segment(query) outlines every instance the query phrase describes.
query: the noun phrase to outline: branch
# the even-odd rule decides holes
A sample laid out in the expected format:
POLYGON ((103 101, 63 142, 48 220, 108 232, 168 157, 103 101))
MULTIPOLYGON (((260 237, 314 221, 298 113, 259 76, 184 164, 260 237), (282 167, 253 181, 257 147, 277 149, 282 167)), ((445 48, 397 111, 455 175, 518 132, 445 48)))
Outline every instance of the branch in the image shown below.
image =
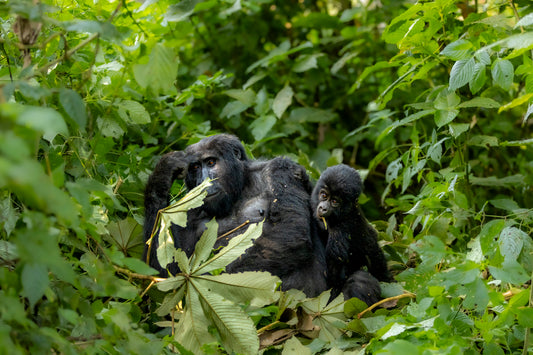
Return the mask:
POLYGON ((126 269, 113 265, 116 271, 125 274, 129 276, 127 277, 139 279, 148 280, 152 281, 154 283, 160 282, 166 280, 166 278, 157 277, 148 275, 146 275, 135 273, 127 269, 126 269))
POLYGON ((49 63, 48 63, 42 67, 37 69, 37 72, 44 73, 51 67, 66 59, 71 56, 79 50, 94 40, 99 37, 99 33, 95 33, 90 36, 85 40, 79 44, 75 47, 65 53, 64 55, 57 59, 49 63))
POLYGON ((358 319, 359 319, 366 313, 367 313, 381 305, 389 301, 402 299, 407 297, 412 298, 416 298, 416 295, 412 293, 408 292, 403 294, 392 297, 386 298, 375 303, 374 304, 358 314, 358 319))

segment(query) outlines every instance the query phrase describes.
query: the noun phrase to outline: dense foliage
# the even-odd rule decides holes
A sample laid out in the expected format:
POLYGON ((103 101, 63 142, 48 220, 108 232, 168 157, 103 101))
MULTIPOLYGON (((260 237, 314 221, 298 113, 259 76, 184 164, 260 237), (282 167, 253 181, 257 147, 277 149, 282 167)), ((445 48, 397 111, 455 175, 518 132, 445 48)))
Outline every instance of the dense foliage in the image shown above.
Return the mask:
POLYGON ((170 0, 118 1, 0 0, 0 354, 97 353, 127 354, 256 352, 285 353, 495 354, 532 352, 533 302, 531 279, 533 272, 533 131, 533 8, 529 0, 422 1, 368 0, 170 0), (381 241, 397 283, 383 284, 384 296, 396 296, 381 308, 366 312, 356 300, 345 303, 339 298, 327 305, 328 293, 310 300, 296 292, 276 293, 276 279, 264 274, 236 276, 218 272, 244 249, 256 231, 251 229, 218 260, 210 256, 214 229, 205 234, 191 261, 176 254, 185 275, 162 281, 140 259, 142 248, 142 189, 157 159, 166 152, 179 149, 217 131, 238 134, 254 156, 288 155, 306 167, 314 179, 328 166, 344 161, 365 173, 366 194, 361 201, 366 214, 380 232, 381 241))

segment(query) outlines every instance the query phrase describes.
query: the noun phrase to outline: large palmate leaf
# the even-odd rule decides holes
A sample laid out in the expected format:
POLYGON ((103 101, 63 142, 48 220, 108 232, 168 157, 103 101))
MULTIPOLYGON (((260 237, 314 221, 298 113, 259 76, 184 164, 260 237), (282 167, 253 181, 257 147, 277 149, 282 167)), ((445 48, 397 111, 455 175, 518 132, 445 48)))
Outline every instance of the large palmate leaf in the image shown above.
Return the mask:
POLYGON ((196 275, 210 272, 224 267, 236 259, 247 249, 252 245, 253 240, 259 238, 262 232, 263 222, 250 225, 244 233, 231 239, 226 247, 224 248, 213 257, 197 268, 194 272, 196 275))
POLYGON ((306 312, 314 317, 313 323, 321 328, 319 338, 325 341, 333 341, 341 336, 343 332, 341 329, 345 327, 345 322, 346 318, 344 312, 344 299, 342 293, 328 304, 330 297, 330 290, 324 292, 316 298, 310 299, 302 303, 302 307, 306 312))

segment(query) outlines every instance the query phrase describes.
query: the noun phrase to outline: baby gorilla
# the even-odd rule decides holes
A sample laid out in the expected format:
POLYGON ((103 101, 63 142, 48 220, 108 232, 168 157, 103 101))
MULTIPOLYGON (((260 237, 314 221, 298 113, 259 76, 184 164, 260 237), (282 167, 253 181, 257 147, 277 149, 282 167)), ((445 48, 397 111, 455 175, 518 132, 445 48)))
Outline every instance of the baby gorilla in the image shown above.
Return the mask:
POLYGON ((392 281, 384 255, 377 242, 377 232, 366 220, 358 203, 358 199, 362 190, 362 181, 356 170, 346 165, 341 164, 326 169, 321 176, 313 191, 312 198, 312 206, 315 217, 327 236, 326 249, 326 255, 328 274, 328 286, 332 288, 334 296, 342 291, 346 299, 356 297, 364 301, 368 304, 372 304, 378 301, 381 293, 378 280, 383 281, 392 281), (368 272, 361 270, 366 265, 368 272))

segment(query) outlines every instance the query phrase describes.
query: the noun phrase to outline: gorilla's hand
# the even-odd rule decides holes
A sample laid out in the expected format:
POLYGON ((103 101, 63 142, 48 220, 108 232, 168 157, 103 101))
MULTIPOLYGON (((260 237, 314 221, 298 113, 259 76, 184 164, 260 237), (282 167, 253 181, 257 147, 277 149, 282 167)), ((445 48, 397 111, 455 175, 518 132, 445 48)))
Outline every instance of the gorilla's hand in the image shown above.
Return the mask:
POLYGON ((165 176, 171 179, 171 182, 177 179, 183 179, 187 172, 187 167, 189 163, 189 160, 186 155, 183 151, 173 151, 164 155, 160 160, 156 166, 154 170, 154 174, 158 176, 165 176))

